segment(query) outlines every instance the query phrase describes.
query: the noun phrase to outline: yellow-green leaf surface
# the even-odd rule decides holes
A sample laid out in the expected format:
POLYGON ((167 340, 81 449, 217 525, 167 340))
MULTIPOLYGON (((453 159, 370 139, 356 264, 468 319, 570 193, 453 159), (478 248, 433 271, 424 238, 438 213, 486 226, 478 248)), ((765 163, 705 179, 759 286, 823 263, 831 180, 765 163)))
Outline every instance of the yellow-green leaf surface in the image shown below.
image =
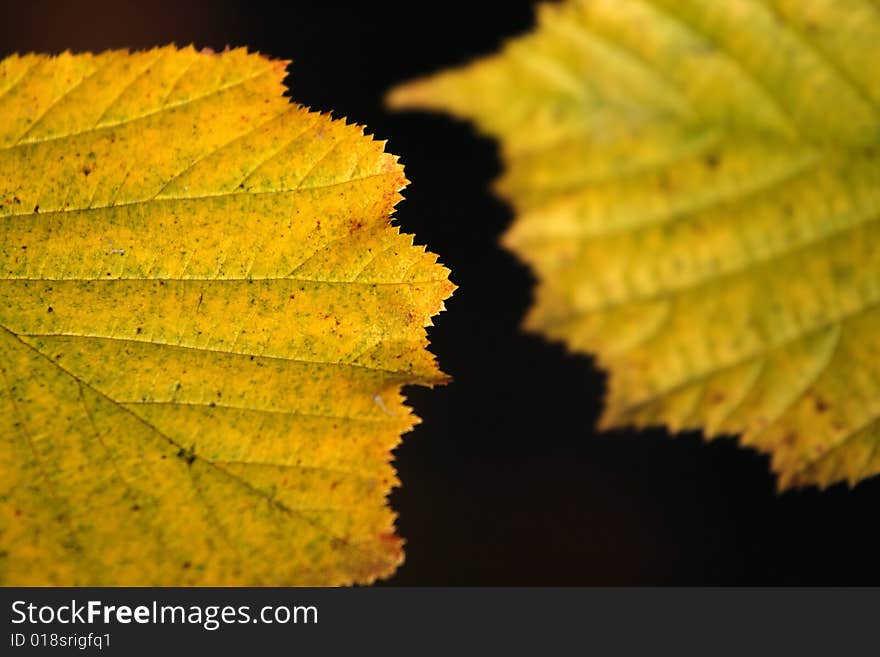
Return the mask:
POLYGON ((391 106, 441 109, 473 120, 482 131, 499 139, 507 170, 497 187, 518 215, 503 242, 533 267, 540 285, 526 325, 581 352, 594 353, 610 375, 604 427, 664 425, 673 430, 703 428, 705 435, 740 434, 743 443, 770 453, 781 486, 855 481, 880 471, 880 2, 873 0, 585 0, 540 7, 536 31, 508 43, 502 52, 460 69, 401 86, 388 97, 391 106))
POLYGON ((388 222, 405 180, 402 167, 360 128, 290 103, 282 96, 286 63, 238 50, 217 54, 167 47, 144 52, 11 56, 0 65, 0 582, 21 585, 275 585, 368 582, 393 572, 403 555, 385 495, 396 482, 390 451, 417 420, 403 403, 401 385, 444 382, 427 347, 425 328, 452 290, 445 268, 388 222))

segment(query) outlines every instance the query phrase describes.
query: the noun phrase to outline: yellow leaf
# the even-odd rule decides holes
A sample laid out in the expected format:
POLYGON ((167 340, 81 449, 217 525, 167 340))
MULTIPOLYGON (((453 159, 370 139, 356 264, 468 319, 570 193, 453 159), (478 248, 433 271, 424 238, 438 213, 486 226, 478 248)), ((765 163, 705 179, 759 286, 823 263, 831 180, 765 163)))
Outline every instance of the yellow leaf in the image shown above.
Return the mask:
POLYGON ((21 585, 276 585, 369 582, 392 573, 403 557, 385 496, 396 481, 390 451, 417 421, 402 401, 401 385, 444 382, 427 347, 425 328, 453 289, 445 268, 388 222, 405 180, 402 167, 360 128, 290 103, 282 95, 286 63, 238 50, 216 54, 168 47, 143 52, 13 56, 0 62, 0 567, 1 583, 21 585))
POLYGON ((502 52, 465 67, 404 85, 389 95, 391 106, 441 109, 471 120, 500 141, 506 170, 497 187, 518 215, 503 242, 535 270, 539 284, 526 327, 565 342, 573 351, 594 353, 611 375, 603 427, 664 425, 675 431, 702 428, 707 436, 740 434, 743 443, 770 453, 781 486, 855 481, 880 471, 880 55, 880 4, 875 0, 575 0, 540 7, 536 31, 508 43, 502 52))

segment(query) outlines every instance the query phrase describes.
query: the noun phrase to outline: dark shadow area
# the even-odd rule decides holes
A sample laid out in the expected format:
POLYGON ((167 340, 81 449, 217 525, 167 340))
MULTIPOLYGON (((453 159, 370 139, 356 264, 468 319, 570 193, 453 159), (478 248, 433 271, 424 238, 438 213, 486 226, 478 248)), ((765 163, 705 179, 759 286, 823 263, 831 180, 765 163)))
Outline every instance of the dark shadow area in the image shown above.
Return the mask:
POLYGON ((533 278, 496 240, 512 219, 510 210, 488 191, 500 168, 494 143, 475 135, 469 126, 441 116, 384 112, 380 97, 393 84, 492 52, 507 37, 528 30, 534 13, 531 2, 355 3, 288 3, 284 8, 252 2, 193 3, 156 1, 136 4, 113 2, 3 2, 2 52, 143 47, 174 42, 222 49, 226 44, 241 45, 292 61, 290 84, 293 100, 364 124, 403 160, 411 184, 396 215, 400 225, 442 258, 460 288, 430 331, 432 349, 455 382, 443 389, 409 389, 410 401, 423 421, 397 451, 397 465, 403 484, 391 497, 407 547, 407 562, 387 584, 552 584, 880 584, 880 532, 876 522, 880 499, 880 477, 849 490, 839 486, 823 493, 813 490, 777 495, 767 459, 728 440, 707 444, 694 434, 670 437, 663 431, 597 433, 594 429, 604 394, 605 379, 588 358, 567 355, 562 348, 521 332, 518 326, 530 302, 533 278))

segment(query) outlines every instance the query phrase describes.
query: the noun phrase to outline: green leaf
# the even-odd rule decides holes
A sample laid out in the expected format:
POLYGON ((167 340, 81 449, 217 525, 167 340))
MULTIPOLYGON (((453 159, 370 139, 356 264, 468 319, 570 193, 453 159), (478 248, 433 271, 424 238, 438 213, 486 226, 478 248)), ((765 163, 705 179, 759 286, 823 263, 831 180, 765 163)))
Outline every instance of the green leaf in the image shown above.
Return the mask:
POLYGON ((482 131, 499 139, 506 168, 497 190, 513 205, 517 218, 503 242, 535 270, 539 283, 526 327, 567 344, 575 352, 592 353, 611 374, 603 427, 664 425, 675 431, 702 428, 708 437, 740 434, 742 443, 770 453, 781 487, 857 480, 880 472, 880 48, 880 4, 874 0, 586 0, 541 6, 537 30, 506 45, 502 52, 462 68, 403 85, 388 96, 391 106, 439 109, 473 120, 482 131))

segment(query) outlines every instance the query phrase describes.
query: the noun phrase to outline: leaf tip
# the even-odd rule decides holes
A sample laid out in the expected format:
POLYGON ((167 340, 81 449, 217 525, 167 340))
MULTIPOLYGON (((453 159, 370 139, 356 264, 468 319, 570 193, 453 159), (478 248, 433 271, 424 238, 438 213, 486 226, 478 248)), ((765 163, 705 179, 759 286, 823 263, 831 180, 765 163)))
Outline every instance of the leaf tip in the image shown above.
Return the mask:
POLYGON ((434 99, 433 84, 434 76, 424 76, 398 85, 389 90, 384 96, 383 103, 386 108, 393 111, 428 108, 433 105, 434 99))

